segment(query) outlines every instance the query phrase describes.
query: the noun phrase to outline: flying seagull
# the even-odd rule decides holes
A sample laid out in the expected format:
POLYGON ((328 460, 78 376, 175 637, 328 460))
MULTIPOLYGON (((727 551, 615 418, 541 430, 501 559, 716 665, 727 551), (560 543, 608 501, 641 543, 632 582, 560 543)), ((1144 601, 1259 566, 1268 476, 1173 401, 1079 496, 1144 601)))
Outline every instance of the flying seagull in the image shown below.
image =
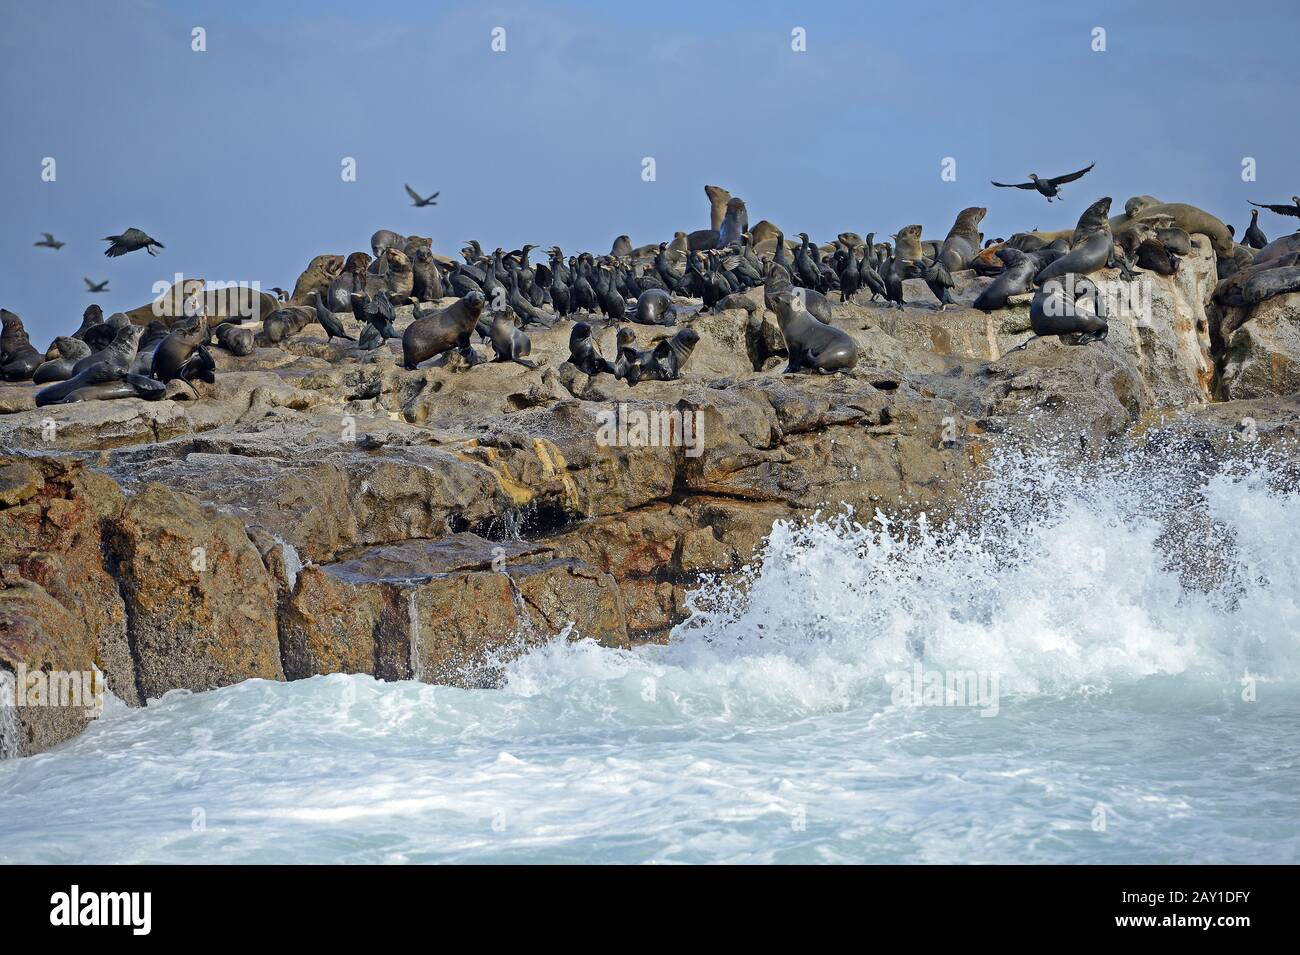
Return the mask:
POLYGON ((1069 174, 1051 178, 1043 179, 1032 173, 1029 176, 1030 182, 1014 184, 1007 184, 991 181, 995 187, 1035 190, 1046 197, 1049 202, 1060 195, 1059 186, 1079 179, 1091 170, 1095 166, 1095 162, 1087 167, 1069 174))
POLYGON ((109 279, 99 283, 92 282, 88 277, 83 277, 83 281, 87 284, 89 294, 108 292, 109 279))
POLYGON ((1252 205, 1263 208, 1280 215, 1295 216, 1300 217, 1300 197, 1292 196, 1292 205, 1280 204, 1263 204, 1251 202, 1252 205))
POLYGON ((43 239, 33 244, 36 247, 45 247, 57 250, 63 247, 66 243, 55 240, 51 233, 46 232, 41 234, 43 239))
POLYGON ((105 250, 105 256, 116 257, 141 249, 147 250, 150 255, 156 255, 154 248, 165 248, 163 244, 152 238, 142 231, 135 228, 130 228, 123 233, 119 235, 105 237, 105 241, 112 243, 109 248, 105 250))
POLYGON ((405 184, 405 190, 412 199, 415 207, 424 207, 432 205, 436 205, 436 200, 441 192, 436 192, 426 198, 422 197, 420 194, 413 190, 409 184, 405 184))

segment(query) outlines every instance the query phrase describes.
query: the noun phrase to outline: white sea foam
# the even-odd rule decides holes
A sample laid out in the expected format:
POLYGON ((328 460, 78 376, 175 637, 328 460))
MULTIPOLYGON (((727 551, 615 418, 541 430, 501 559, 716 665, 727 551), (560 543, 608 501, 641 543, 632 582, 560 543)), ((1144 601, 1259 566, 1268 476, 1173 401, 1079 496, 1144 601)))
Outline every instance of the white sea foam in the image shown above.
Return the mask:
POLYGON ((670 644, 627 651, 561 638, 506 662, 501 689, 472 690, 336 675, 288 684, 252 681, 207 694, 172 694, 139 712, 119 709, 52 754, 0 764, 0 858, 11 861, 357 860, 1300 862, 1296 820, 1300 781, 1294 758, 1300 719, 1300 494, 1266 466, 1203 477, 1195 469, 1137 459, 1073 470, 1050 460, 1006 458, 962 529, 839 518, 776 527, 745 588, 707 582, 690 598, 691 615, 670 644), (920 664, 931 670, 997 672, 1002 693, 995 719, 966 708, 899 706, 889 678, 920 664), (206 810, 206 833, 188 827, 195 806, 206 810))

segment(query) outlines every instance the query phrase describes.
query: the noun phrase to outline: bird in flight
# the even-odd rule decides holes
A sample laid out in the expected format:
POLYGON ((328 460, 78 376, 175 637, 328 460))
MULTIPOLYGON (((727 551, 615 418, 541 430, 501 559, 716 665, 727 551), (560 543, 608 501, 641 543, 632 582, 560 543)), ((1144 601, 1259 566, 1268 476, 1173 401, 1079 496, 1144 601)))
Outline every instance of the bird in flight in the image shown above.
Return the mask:
POLYGON ((129 228, 123 234, 105 237, 105 241, 112 243, 109 248, 105 250, 105 256, 116 257, 141 249, 146 249, 150 255, 156 255, 154 248, 165 248, 163 244, 152 238, 142 231, 135 228, 129 228))
POLYGON ((1005 188, 1014 188, 1037 191, 1051 202, 1053 198, 1059 198, 1060 193, 1059 186, 1079 179, 1087 173, 1095 166, 1095 162, 1076 172, 1060 176, 1044 179, 1032 173, 1029 176, 1029 182, 1012 184, 1008 184, 992 181, 993 186, 1005 188))
POLYGON ((66 243, 55 240, 51 233, 46 232, 41 234, 43 239, 33 244, 36 247, 45 247, 57 250, 63 247, 66 243))
POLYGON ((97 283, 93 282, 87 277, 83 277, 83 280, 87 286, 90 293, 102 293, 108 291, 109 280, 97 283))
POLYGON ((1252 205, 1263 208, 1280 215, 1295 216, 1300 218, 1300 196, 1292 196, 1292 205, 1280 204, 1263 204, 1251 202, 1252 205))
POLYGON ((413 205, 417 207, 423 207, 432 205, 436 205, 436 199, 440 195, 440 191, 434 193, 425 199, 408 184, 405 184, 405 192, 410 196, 413 201, 413 205))

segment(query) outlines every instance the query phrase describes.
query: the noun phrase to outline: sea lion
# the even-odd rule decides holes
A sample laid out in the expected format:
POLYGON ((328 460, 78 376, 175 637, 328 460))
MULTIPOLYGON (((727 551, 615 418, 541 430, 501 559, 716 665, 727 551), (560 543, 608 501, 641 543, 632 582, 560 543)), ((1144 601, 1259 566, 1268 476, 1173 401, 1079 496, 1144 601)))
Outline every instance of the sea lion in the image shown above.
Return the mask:
POLYGON ((971 207, 962 210, 958 215, 939 252, 938 260, 949 273, 967 268, 979 250, 980 246, 979 224, 988 212, 987 207, 971 207))
POLYGON ((775 240, 778 235, 781 234, 781 230, 768 220, 763 219, 759 221, 750 231, 751 243, 751 247, 756 247, 761 243, 770 240, 775 240))
POLYGON ((419 302, 432 302, 440 299, 445 295, 441 276, 430 248, 422 246, 415 249, 413 253, 407 256, 411 259, 412 285, 412 296, 419 302))
POLYGON ((1136 264, 1141 268, 1150 270, 1160 275, 1167 276, 1175 274, 1179 267, 1179 260, 1157 235, 1153 235, 1144 239, 1138 246, 1136 252, 1136 264))
POLYGON ((687 235, 687 240, 689 251, 697 252, 716 249, 719 234, 717 230, 710 229, 693 231, 687 235))
POLYGON ((236 356, 247 356, 255 350, 254 330, 235 323, 226 322, 216 328, 215 337, 218 344, 236 356))
POLYGON ((494 314, 488 338, 495 355, 493 362, 515 362, 529 368, 536 368, 537 364, 525 359, 531 352, 531 339, 518 325, 518 319, 512 312, 502 311, 494 314))
POLYGON ((1099 231, 1105 231, 1113 233, 1109 216, 1112 201, 1110 197, 1103 197, 1086 208, 1079 218, 1075 228, 1070 236, 1069 246, 1071 250, 1085 242, 1090 236, 1099 231))
POLYGON ((84 342, 72 336, 58 336, 54 342, 54 347, 59 357, 42 363, 35 371, 31 379, 36 385, 66 380, 74 375, 74 367, 79 360, 91 355, 91 348, 84 342))
POLYGON ((908 261, 920 261, 924 256, 921 241, 922 226, 918 224, 911 224, 902 228, 898 233, 893 236, 895 240, 895 249, 898 257, 908 261))
POLYGON ((744 201, 739 198, 731 198, 727 202, 723 220, 718 229, 718 242, 716 247, 721 249, 740 242, 742 234, 748 232, 749 221, 747 211, 744 201))
POLYGON ((198 348, 207 344, 211 337, 207 317, 199 314, 191 322, 174 327, 168 337, 161 342, 155 352, 151 373, 154 378, 165 383, 182 376, 182 367, 198 348))
POLYGON ((591 377, 601 373, 613 373, 616 367, 600 354, 592 334, 592 327, 586 322, 577 322, 572 328, 569 341, 570 354, 566 361, 591 377))
POLYGON ((215 362, 205 345, 200 345, 193 352, 181 365, 176 376, 180 380, 190 383, 200 380, 210 383, 215 383, 215 362))
POLYGON ((383 253, 386 264, 384 279, 384 289, 388 294, 389 300, 396 305, 407 304, 412 298, 414 278, 410 261, 404 253, 395 248, 389 248, 383 253))
POLYGON ((613 373, 616 378, 625 380, 631 385, 635 385, 641 378, 645 370, 653 360, 653 351, 640 351, 635 346, 636 332, 631 326, 625 326, 618 331, 616 342, 616 358, 613 364, 613 373))
POLYGON ((1130 197, 1126 202, 1124 208, 1126 216, 1133 217, 1141 210, 1148 207, 1162 204, 1160 200, 1152 196, 1146 195, 1130 197))
POLYGON ((433 314, 417 318, 406 330, 402 337, 404 368, 415 369, 420 362, 440 354, 452 348, 458 348, 463 353, 470 350, 470 337, 487 301, 482 293, 471 292, 446 308, 433 314))
POLYGON ((21 318, 17 314, 5 309, 0 309, 0 322, 2 326, 0 333, 0 376, 6 381, 22 381, 30 379, 35 371, 44 362, 44 356, 31 344, 21 318))
POLYGON ((700 338, 699 334, 694 329, 687 327, 679 330, 672 338, 661 341, 657 344, 652 354, 653 363, 652 368, 654 374, 646 373, 641 376, 645 378, 653 377, 658 380, 669 381, 678 379, 700 338))
POLYGON ((997 258, 1004 264, 1004 269, 987 288, 983 290, 973 303, 973 307, 985 311, 991 311, 1006 307, 1011 296, 1026 293, 1032 290, 1035 276, 1043 267, 1061 256, 1060 252, 1045 249, 1032 253, 1025 253, 1011 246, 1002 246, 997 253, 997 258))
POLYGON ((857 360, 857 347, 852 337, 840 329, 823 323, 798 306, 797 297, 793 289, 782 289, 771 296, 776 311, 779 327, 786 344, 789 361, 784 373, 795 373, 807 368, 824 373, 852 370, 857 360))
POLYGON ((670 326, 677 325, 676 308, 669 293, 661 289, 651 288, 641 293, 632 312, 628 319, 639 324, 670 326))
POLYGON ((289 300, 290 304, 299 305, 309 304, 312 292, 319 292, 323 295, 327 295, 331 283, 342 271, 344 260, 343 256, 335 254, 322 254, 313 258, 307 267, 300 275, 295 283, 293 292, 289 300))
MULTIPOLYGON (((800 288, 795 294, 801 296, 804 310, 822 323, 830 324, 832 316, 832 303, 824 294, 812 289, 800 288)), ((776 292, 793 288, 788 275, 769 277, 764 287, 764 305, 767 310, 775 312, 776 309, 773 298, 776 292)))
POLYGON ((631 256, 633 250, 630 241, 630 237, 625 234, 617 236, 612 244, 610 254, 612 257, 621 258, 631 256))

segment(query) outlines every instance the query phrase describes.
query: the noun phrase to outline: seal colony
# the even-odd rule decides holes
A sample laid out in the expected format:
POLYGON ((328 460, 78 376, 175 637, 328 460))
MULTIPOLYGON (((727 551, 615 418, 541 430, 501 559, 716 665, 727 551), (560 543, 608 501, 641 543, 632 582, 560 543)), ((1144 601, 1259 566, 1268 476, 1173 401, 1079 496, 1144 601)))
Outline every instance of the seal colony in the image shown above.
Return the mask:
MULTIPOLYGON (((43 384, 36 404, 121 398, 194 397, 186 391, 198 382, 216 383, 213 348, 244 357, 260 347, 278 347, 317 324, 328 342, 367 353, 399 340, 402 368, 415 371, 424 362, 511 362, 535 369, 528 329, 573 322, 567 364, 588 377, 608 374, 629 383, 678 380, 688 368, 699 335, 689 326, 707 313, 731 307, 754 308, 744 293, 761 288, 763 305, 776 316, 788 374, 850 374, 859 361, 853 337, 833 325, 832 295, 847 304, 862 298, 898 309, 907 308, 907 280, 924 282, 940 311, 956 304, 957 275, 989 280, 968 304, 986 312, 1028 303, 1032 338, 1054 336, 1067 345, 1105 342, 1107 327, 1104 298, 1089 277, 1103 268, 1118 268, 1122 282, 1134 282, 1144 271, 1173 276, 1199 233, 1208 238, 1215 252, 1219 282, 1213 299, 1229 305, 1252 304, 1296 290, 1300 232, 1269 243, 1258 224, 1258 208, 1290 217, 1300 205, 1256 204, 1241 244, 1230 227, 1206 210, 1145 195, 1130 197, 1122 215, 1112 216, 1110 196, 1085 207, 1072 230, 1021 232, 987 241, 980 228, 988 207, 962 208, 943 240, 924 238, 921 224, 905 224, 886 241, 846 231, 820 246, 802 231, 795 241, 766 219, 752 228, 745 200, 708 184, 709 227, 635 247, 626 233, 617 236, 608 255, 551 247, 534 259, 537 246, 487 251, 477 239, 464 243, 459 260, 434 252, 432 239, 379 228, 369 239, 369 252, 317 254, 287 291, 236 306, 229 299, 212 304, 201 283, 185 283, 147 306, 104 320, 98 305, 88 308, 76 332, 56 337, 43 353, 32 344, 19 315, 1 311, 0 372, 5 381, 43 384), (596 329, 617 328, 617 343, 609 358, 600 352, 596 329), (397 330, 397 308, 414 306, 413 321, 397 330), (661 330, 639 348, 635 325, 661 330), (356 319, 361 331, 351 335, 341 318, 356 319)), ((110 257, 142 249, 153 255, 165 246, 134 227, 108 239, 110 257)), ((1063 176, 995 186, 1033 190, 1061 202, 1060 185, 1080 180, 1093 166, 1063 176)), ((427 199, 407 188, 417 207, 433 205, 437 192, 427 199)))

